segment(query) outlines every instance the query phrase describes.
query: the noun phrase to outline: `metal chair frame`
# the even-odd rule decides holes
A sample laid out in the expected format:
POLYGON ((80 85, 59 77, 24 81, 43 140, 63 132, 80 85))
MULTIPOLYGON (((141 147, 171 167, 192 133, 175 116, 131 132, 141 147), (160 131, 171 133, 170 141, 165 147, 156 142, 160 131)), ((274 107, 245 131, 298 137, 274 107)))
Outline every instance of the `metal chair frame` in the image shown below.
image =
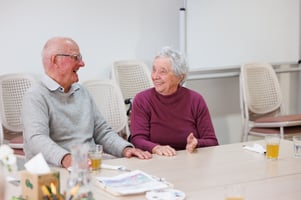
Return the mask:
POLYGON ((248 140, 248 135, 263 136, 273 133, 281 134, 280 135, 282 139, 286 134, 297 133, 301 133, 301 114, 287 115, 284 110, 283 101, 279 82, 275 71, 271 64, 267 63, 249 63, 251 64, 246 64, 241 67, 240 80, 240 103, 242 118, 242 141, 248 140))
MULTIPOLYGON (((3 129, 3 135, 8 134, 13 136, 22 137, 20 138, 16 139, 22 143, 13 143, 9 141, 9 145, 14 149, 23 149, 23 144, 22 133, 23 127, 21 115, 23 97, 25 93, 30 87, 36 83, 36 79, 34 75, 27 73, 11 73, 7 74, 0 75, 0 106, 1 112, 0 110, 1 122, 1 129, 3 129)), ((4 140, 6 138, 3 136, 4 140)))

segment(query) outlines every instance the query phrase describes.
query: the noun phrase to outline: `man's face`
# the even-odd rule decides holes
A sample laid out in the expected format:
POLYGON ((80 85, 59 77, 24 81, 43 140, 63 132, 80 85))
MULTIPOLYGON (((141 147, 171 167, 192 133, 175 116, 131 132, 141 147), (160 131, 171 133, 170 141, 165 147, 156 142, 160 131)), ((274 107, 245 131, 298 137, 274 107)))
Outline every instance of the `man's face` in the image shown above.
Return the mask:
POLYGON ((72 84, 79 81, 78 75, 77 73, 80 67, 83 67, 85 64, 83 60, 82 59, 79 49, 77 45, 72 43, 68 44, 69 45, 65 45, 59 53, 53 55, 52 59, 54 63, 53 68, 55 72, 55 78, 58 83, 67 91, 69 90, 72 84))

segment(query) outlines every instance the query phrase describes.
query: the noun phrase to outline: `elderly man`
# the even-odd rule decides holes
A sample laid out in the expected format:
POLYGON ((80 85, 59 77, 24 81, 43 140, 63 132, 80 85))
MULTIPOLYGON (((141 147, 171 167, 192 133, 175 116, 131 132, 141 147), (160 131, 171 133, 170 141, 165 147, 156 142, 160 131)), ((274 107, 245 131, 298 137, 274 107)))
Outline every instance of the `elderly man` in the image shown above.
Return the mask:
POLYGON ((24 127, 24 148, 26 159, 30 159, 35 155, 41 152, 49 164, 67 168, 71 166, 71 159, 70 150, 74 144, 82 144, 86 143, 90 145, 102 144, 105 152, 118 157, 129 157, 136 156, 141 159, 148 159, 152 157, 150 153, 136 148, 130 143, 121 138, 106 122, 94 103, 92 98, 84 87, 77 83, 79 79, 77 73, 80 68, 86 66, 81 56, 79 47, 75 41, 70 38, 64 37, 54 37, 47 41, 42 52, 42 59, 44 68, 46 75, 42 78, 40 83, 28 90, 24 97, 22 116, 24 127))

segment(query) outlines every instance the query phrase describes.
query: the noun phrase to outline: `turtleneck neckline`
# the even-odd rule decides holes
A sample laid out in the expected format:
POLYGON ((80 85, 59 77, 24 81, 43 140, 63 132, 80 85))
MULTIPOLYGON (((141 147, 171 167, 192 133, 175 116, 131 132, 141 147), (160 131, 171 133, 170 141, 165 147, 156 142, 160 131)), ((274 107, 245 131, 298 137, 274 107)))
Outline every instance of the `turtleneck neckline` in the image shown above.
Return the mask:
POLYGON ((154 90, 155 95, 160 101, 161 102, 165 104, 170 104, 178 102, 181 97, 182 97, 183 93, 184 92, 180 92, 183 90, 183 87, 179 85, 177 89, 173 94, 167 95, 163 95, 159 93, 155 90, 155 87, 154 90))

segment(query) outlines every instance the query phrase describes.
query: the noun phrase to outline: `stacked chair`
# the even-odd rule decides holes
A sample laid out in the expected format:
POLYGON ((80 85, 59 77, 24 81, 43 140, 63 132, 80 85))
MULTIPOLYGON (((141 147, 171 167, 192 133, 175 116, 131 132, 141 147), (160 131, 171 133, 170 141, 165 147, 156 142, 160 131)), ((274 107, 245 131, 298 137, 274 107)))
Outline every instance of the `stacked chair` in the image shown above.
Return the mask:
POLYGON ((24 155, 23 148, 23 137, 22 133, 23 127, 21 115, 23 96, 28 89, 36 83, 36 80, 34 75, 23 73, 13 73, 9 74, 0 75, 0 104, 1 128, 4 136, 4 140, 7 140, 10 147, 13 148, 15 154, 24 155))

